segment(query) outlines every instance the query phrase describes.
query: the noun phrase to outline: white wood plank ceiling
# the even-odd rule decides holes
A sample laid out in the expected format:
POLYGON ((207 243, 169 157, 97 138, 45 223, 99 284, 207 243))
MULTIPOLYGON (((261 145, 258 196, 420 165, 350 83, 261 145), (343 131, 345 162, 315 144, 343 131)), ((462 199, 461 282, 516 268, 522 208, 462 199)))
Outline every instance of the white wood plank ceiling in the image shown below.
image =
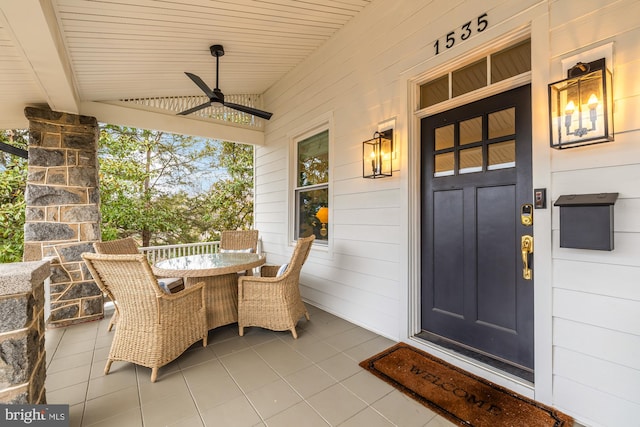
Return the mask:
POLYGON ((25 105, 45 104, 63 111, 72 109, 67 106, 74 99, 77 104, 88 101, 113 101, 121 99, 203 95, 196 85, 184 75, 185 70, 198 75, 211 87, 215 87, 215 58, 208 52, 211 44, 223 44, 226 53, 220 60, 219 88, 226 94, 261 94, 279 80, 366 7, 371 0, 22 0, 0 0, 0 86, 0 128, 15 127, 25 105))

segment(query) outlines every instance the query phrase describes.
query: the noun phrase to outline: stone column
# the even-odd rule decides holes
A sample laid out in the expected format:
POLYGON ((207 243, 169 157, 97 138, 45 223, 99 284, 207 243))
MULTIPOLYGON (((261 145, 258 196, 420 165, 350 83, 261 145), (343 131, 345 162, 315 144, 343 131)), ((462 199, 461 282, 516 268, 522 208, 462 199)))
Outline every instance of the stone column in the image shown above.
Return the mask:
POLYGON ((97 147, 99 128, 96 118, 52 111, 48 109, 27 107, 24 114, 29 120, 28 176, 25 196, 26 202, 25 243, 24 261, 40 260, 45 257, 63 255, 61 259, 52 263, 51 288, 51 310, 50 325, 61 326, 103 318, 103 294, 88 275, 80 257, 81 252, 92 251, 91 243, 100 239, 100 222, 97 147))
POLYGON ((44 309, 44 282, 50 273, 49 261, 36 261, 34 262, 0 264, 0 402, 7 404, 46 404, 45 382, 46 374, 44 309))

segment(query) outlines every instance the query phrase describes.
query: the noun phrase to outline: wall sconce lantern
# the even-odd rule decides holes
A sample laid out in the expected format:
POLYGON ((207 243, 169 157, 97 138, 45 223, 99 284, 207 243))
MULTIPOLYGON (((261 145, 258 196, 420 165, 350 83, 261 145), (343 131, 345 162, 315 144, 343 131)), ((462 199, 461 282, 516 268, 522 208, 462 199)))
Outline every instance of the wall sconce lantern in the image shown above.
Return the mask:
POLYGON ((613 113, 612 90, 612 76, 610 71, 606 68, 605 59, 601 59, 588 63, 579 62, 567 72, 568 78, 549 85, 550 139, 551 148, 562 149, 613 141, 613 113))
POLYGON ((382 132, 374 132, 374 138, 363 142, 363 178, 378 178, 392 176, 393 139, 393 128, 382 132))
POLYGON ((320 232, 321 236, 326 236, 328 233, 326 226, 328 222, 328 208, 323 206, 319 208, 316 214, 316 218, 321 222, 321 227, 320 232))

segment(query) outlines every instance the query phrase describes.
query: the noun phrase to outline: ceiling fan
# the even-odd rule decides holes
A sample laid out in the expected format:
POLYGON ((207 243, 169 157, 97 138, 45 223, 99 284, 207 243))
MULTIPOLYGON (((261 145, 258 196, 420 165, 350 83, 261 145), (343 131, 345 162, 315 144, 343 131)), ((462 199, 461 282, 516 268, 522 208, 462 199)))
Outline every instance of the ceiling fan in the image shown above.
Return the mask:
POLYGON ((210 48, 211 54, 216 57, 216 86, 212 91, 201 78, 194 74, 187 72, 184 73, 206 94, 210 101, 179 113, 177 115, 187 115, 208 107, 216 103, 222 104, 224 106, 230 108, 268 120, 272 117, 272 113, 264 111, 251 107, 233 103, 225 102, 223 92, 218 88, 219 72, 219 58, 224 55, 224 50, 222 45, 212 45, 210 48))

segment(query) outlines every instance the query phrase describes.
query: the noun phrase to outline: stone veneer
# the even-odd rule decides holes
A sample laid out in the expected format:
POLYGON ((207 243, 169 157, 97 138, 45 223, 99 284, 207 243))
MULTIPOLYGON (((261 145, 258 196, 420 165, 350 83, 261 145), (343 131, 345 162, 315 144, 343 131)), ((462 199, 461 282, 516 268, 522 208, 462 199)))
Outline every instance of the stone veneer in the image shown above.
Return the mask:
POLYGON ((45 382, 46 372, 44 307, 44 282, 50 273, 49 261, 34 261, 21 263, 0 264, 0 336, 0 402, 6 404, 46 404, 45 382))
POLYGON ((100 240, 100 222, 97 147, 99 128, 96 118, 58 112, 42 108, 26 107, 25 114, 29 121, 28 173, 26 193, 26 209, 24 261, 40 260, 49 256, 57 257, 51 266, 51 310, 49 325, 61 326, 103 318, 103 294, 91 279, 80 256, 82 252, 93 251, 91 242, 100 240))

